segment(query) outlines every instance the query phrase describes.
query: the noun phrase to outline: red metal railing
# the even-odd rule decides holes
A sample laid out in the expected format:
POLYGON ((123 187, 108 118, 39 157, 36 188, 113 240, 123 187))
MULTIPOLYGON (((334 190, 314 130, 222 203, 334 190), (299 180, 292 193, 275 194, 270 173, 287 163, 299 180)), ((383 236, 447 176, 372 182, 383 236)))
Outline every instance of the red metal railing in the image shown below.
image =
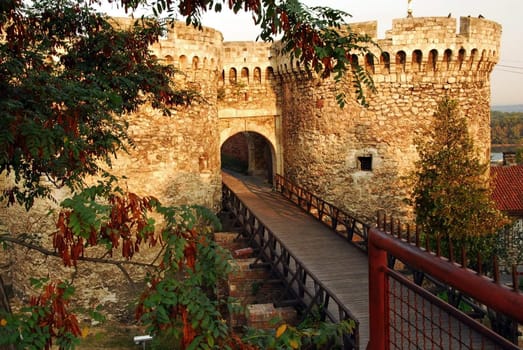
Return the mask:
POLYGON ((523 296, 519 291, 520 276, 516 265, 512 266, 511 282, 512 288, 505 286, 500 275, 497 258, 493 257, 491 270, 485 272, 481 254, 470 260, 465 246, 453 245, 452 241, 431 240, 415 228, 402 224, 397 220, 378 214, 378 229, 371 229, 371 225, 341 210, 278 174, 275 178, 276 190, 354 245, 369 253, 369 288, 371 324, 369 349, 520 349, 508 340, 518 341, 518 326, 523 326, 523 296), (485 327, 476 320, 488 317, 492 325, 492 329, 485 327), (402 274, 394 270, 397 260, 403 268, 402 274), (446 295, 448 302, 436 295, 436 290, 446 295), (467 315, 454 307, 469 309, 467 315), (467 269, 471 262, 479 271, 467 269), (372 230, 373 243, 368 242, 372 230), (507 340, 492 330, 504 335, 507 340))
POLYGON ((416 284, 408 278, 389 267, 390 255, 417 271, 421 271, 432 277, 520 323, 523 323, 523 295, 512 289, 446 259, 436 256, 398 238, 374 228, 369 230, 368 249, 369 257, 370 341, 368 349, 374 350, 414 348, 490 349, 518 349, 520 348, 416 284))

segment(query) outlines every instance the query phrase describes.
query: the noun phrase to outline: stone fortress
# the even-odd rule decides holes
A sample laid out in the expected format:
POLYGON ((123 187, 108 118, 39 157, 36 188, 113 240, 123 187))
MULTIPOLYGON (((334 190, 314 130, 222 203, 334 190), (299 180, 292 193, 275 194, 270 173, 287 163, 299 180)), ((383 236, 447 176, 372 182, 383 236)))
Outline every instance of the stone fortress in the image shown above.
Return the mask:
MULTIPOLYGON (((202 204, 219 211, 221 204, 221 164, 226 155, 245 162, 247 173, 264 176, 268 181, 278 172, 332 203, 372 223, 377 210, 385 210, 388 214, 403 215, 407 210, 403 201, 408 192, 402 178, 410 172, 418 155, 412 140, 429 127, 438 102, 445 95, 458 100, 461 110, 469 119, 471 132, 480 151, 489 161, 490 137, 490 74, 499 57, 501 25, 485 19, 461 17, 458 32, 455 18, 397 18, 383 40, 377 38, 377 24, 373 22, 353 24, 352 29, 369 34, 379 45, 372 56, 355 58, 370 71, 378 92, 366 94, 370 106, 366 109, 357 103, 350 82, 344 88, 349 98, 346 107, 340 110, 335 98, 337 91, 333 80, 310 76, 286 58, 278 55, 276 47, 268 43, 242 42, 224 42, 221 32, 207 28, 200 31, 178 22, 152 49, 157 58, 180 69, 173 83, 199 92, 200 98, 190 106, 173 109, 170 117, 145 105, 138 113, 127 116, 134 145, 127 153, 119 154, 113 163, 113 174, 125 176, 128 189, 141 195, 155 196, 167 205, 202 204)), ((29 252, 21 248, 3 255, 9 282, 20 295, 28 294, 27 276, 59 278, 69 275, 76 280, 78 300, 89 306, 99 304, 119 317, 128 317, 127 301, 136 296, 136 285, 141 284, 146 271, 130 266, 127 270, 134 283, 130 283, 115 267, 84 263, 80 269, 63 268, 60 260, 29 252)), ((28 213, 16 206, 0 211, 0 225, 15 234, 36 232, 41 239, 55 230, 54 221, 48 215, 48 203, 40 202, 28 213)), ((148 263, 148 255, 135 257, 148 263)), ((118 20, 119 25, 127 25, 130 20, 118 20)))
POLYGON ((458 30, 456 18, 443 17, 409 17, 395 20, 383 39, 377 38, 377 22, 350 24, 354 31, 367 34, 379 44, 372 55, 353 57, 371 73, 377 92, 367 92, 369 107, 365 108, 357 103, 349 81, 344 88, 348 97, 348 104, 342 110, 334 99, 340 88, 334 86, 333 80, 310 76, 287 58, 279 55, 275 44, 252 42, 224 42, 221 33, 208 27, 200 31, 179 22, 151 49, 159 59, 180 69, 176 84, 197 90, 203 100, 188 107, 179 108, 169 117, 146 107, 139 113, 130 117, 130 133, 137 145, 129 154, 118 157, 114 171, 128 177, 129 188, 141 194, 154 195, 171 204, 198 203, 219 210, 221 193, 221 153, 239 158, 248 164, 248 173, 263 175, 270 181, 273 174, 279 173, 336 205, 361 217, 373 218, 378 209, 397 215, 405 214, 403 200, 407 194, 402 178, 411 171, 418 154, 412 141, 429 127, 438 102, 446 95, 458 101, 462 113, 468 118, 470 131, 481 154, 487 162, 490 155, 490 74, 499 57, 501 25, 483 18, 460 17, 458 30))

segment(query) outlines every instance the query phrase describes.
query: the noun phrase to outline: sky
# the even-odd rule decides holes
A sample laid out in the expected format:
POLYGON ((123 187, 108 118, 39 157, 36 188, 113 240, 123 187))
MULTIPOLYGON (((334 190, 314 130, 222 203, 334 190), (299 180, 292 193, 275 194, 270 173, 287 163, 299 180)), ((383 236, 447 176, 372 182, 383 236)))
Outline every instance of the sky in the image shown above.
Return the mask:
MULTIPOLYGON (((449 13, 456 18, 470 15, 476 17, 480 14, 487 19, 495 21, 502 25, 501 57, 491 76, 491 105, 502 105, 523 104, 523 25, 522 21, 523 9, 523 0, 411 0, 410 6, 415 17, 441 16, 447 17, 449 13)), ((327 6, 348 12, 351 16, 348 22, 378 21, 378 30, 380 39, 384 37, 384 32, 392 27, 392 19, 405 17, 408 9, 408 0, 302 0, 307 6, 327 6)), ((209 12, 203 16, 203 25, 209 27, 217 29, 223 33, 225 41, 254 41, 259 32, 248 14, 235 15, 231 12, 225 11, 219 14, 209 12)))

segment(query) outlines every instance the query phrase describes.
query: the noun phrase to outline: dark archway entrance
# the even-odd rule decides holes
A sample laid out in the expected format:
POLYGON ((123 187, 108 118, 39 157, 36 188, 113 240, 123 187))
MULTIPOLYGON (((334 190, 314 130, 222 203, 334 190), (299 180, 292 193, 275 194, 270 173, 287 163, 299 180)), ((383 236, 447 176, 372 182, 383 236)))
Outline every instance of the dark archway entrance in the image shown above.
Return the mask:
POLYGON ((255 132, 240 132, 228 138, 223 144, 221 148, 221 159, 222 169, 230 170, 252 176, 260 177, 272 184, 273 178, 273 166, 274 152, 269 141, 263 136, 255 132))

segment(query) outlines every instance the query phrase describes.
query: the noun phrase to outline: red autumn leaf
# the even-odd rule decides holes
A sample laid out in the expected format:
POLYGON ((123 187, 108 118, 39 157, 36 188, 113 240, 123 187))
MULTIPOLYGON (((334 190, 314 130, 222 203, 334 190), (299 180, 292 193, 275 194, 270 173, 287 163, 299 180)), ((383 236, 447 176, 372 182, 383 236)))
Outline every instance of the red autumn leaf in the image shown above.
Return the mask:
POLYGON ((184 254, 186 262, 186 264, 190 269, 194 270, 196 259, 196 246, 195 242, 189 242, 187 246, 186 246, 184 250, 184 254))
POLYGON ((187 309, 184 307, 180 307, 181 311, 183 327, 183 331, 182 348, 187 348, 187 347, 194 339, 196 335, 196 333, 194 329, 193 329, 189 318, 187 309))

